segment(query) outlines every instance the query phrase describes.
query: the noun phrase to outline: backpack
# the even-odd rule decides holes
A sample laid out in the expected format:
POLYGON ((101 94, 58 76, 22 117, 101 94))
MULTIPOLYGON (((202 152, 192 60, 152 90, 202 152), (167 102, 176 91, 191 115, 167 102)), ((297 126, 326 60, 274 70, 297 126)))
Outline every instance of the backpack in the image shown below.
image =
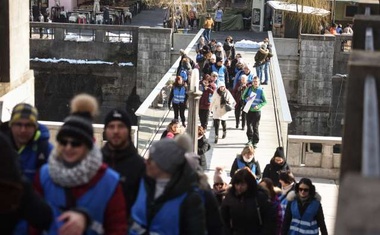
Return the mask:
POLYGON ((188 79, 188 76, 186 70, 182 69, 181 70, 179 74, 179 77, 180 75, 185 83, 188 79))

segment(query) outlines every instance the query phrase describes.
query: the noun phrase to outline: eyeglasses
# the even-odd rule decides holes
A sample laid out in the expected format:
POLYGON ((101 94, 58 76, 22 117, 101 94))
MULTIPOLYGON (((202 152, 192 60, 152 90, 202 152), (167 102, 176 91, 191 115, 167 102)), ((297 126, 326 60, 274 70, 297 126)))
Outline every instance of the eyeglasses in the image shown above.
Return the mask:
POLYGON ((37 127, 34 125, 36 124, 30 123, 24 123, 16 122, 11 125, 17 128, 20 128, 20 130, 23 126, 25 129, 29 129, 37 127))
POLYGON ((71 140, 63 139, 58 141, 60 145, 65 146, 69 145, 67 144, 72 145, 70 146, 74 148, 79 147, 84 144, 83 143, 83 142, 76 140, 71 140))
POLYGON ((302 192, 302 191, 306 193, 310 191, 309 190, 308 188, 299 188, 299 191, 302 192))

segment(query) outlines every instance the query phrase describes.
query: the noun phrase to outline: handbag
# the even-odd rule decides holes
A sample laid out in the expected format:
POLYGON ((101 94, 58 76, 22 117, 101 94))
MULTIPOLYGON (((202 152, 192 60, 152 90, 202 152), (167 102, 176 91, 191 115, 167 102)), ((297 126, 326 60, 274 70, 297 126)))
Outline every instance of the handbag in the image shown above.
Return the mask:
POLYGON ((235 108, 233 106, 227 103, 226 105, 225 103, 225 108, 227 112, 231 111, 235 108))

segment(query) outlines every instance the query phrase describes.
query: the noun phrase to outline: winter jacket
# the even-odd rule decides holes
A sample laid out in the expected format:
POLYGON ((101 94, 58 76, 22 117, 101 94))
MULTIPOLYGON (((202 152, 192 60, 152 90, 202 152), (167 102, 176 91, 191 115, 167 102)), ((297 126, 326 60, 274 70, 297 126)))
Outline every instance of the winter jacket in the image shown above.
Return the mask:
POLYGON ((233 194, 231 189, 222 203, 221 210, 222 217, 225 225, 226 230, 225 235, 271 235, 275 234, 276 226, 276 213, 267 196, 263 191, 259 190, 257 191, 256 195, 246 195, 246 193, 238 196, 233 194), (260 219, 261 217, 262 225, 260 225, 260 219), (258 204, 260 213, 258 211, 257 204, 258 204))
POLYGON ((202 95, 200 99, 199 106, 200 109, 209 110, 213 94, 216 89, 216 85, 213 83, 208 83, 210 84, 206 87, 205 88, 201 81, 200 90, 201 92, 202 90, 202 95))
POLYGON ((213 19, 209 18, 206 18, 206 19, 203 26, 205 29, 210 29, 214 26, 214 22, 213 19))
POLYGON ((127 216, 129 216, 131 208, 136 199, 140 180, 143 176, 145 172, 145 163, 143 158, 139 155, 135 146, 131 143, 124 149, 118 150, 114 150, 110 149, 108 142, 102 149, 103 161, 105 163, 114 170, 119 173, 120 177, 120 183, 123 189, 123 193, 125 197, 127 213, 127 216))
MULTIPOLYGON (((166 187, 162 195, 155 199, 154 200, 155 188, 155 180, 147 176, 143 177, 141 186, 139 190, 138 199, 132 207, 131 215, 132 223, 130 233, 134 234, 137 228, 141 231, 149 232, 153 227, 147 227, 148 223, 150 226, 153 221, 161 221, 154 230, 163 231, 171 231, 176 235, 175 231, 182 235, 196 235, 205 234, 205 211, 201 196, 195 189, 197 183, 198 177, 195 171, 193 171, 187 163, 182 165, 182 169, 178 170, 171 178, 166 187), (169 202, 173 206, 170 215, 174 215, 178 214, 178 223, 174 223, 174 218, 173 220, 168 216, 163 215, 159 210, 164 209, 169 202), (148 216, 145 218, 140 217, 144 214, 148 216), (175 203, 177 199, 183 199, 179 202, 175 203), (146 198, 141 198, 144 194, 146 198)), ((145 234, 143 232, 139 234, 145 234)))
POLYGON ((12 143, 14 148, 18 153, 20 157, 20 166, 23 174, 32 182, 33 182, 36 173, 41 166, 46 163, 52 149, 53 145, 49 141, 50 136, 48 128, 44 125, 39 123, 38 128, 36 132, 33 137, 27 145, 23 146, 18 150, 13 140, 11 131, 9 126, 9 122, 4 122, 0 128, 3 133, 8 136, 12 143))
POLYGON ((220 66, 217 66, 216 63, 210 66, 210 71, 207 73, 210 74, 213 72, 217 72, 218 73, 218 77, 215 83, 217 87, 218 88, 219 88, 219 84, 220 82, 224 82, 227 88, 228 86, 228 82, 229 82, 228 78, 228 74, 227 69, 224 65, 220 66))
POLYGON ((255 56, 255 66, 263 64, 265 62, 267 55, 268 57, 269 51, 268 49, 263 50, 265 49, 260 48, 257 52, 255 56))
POLYGON ((205 136, 204 135, 200 138, 198 138, 198 148, 197 153, 200 157, 200 166, 201 166, 203 170, 207 170, 207 164, 206 160, 205 153, 210 150, 211 147, 207 140, 205 136))
POLYGON ((231 177, 234 177, 233 176, 238 169, 243 169, 241 168, 247 167, 252 170, 253 167, 255 170, 255 172, 253 172, 257 180, 261 179, 262 175, 260 166, 259 162, 254 159, 256 158, 254 158, 249 162, 248 163, 244 161, 242 156, 239 153, 235 159, 231 167, 230 174, 231 177), (241 163, 239 164, 238 165, 238 160, 241 163), (241 167, 239 167, 239 165, 244 165, 241 167))
POLYGON ((246 84, 242 85, 239 80, 239 82, 238 85, 234 87, 233 91, 232 92, 234 98, 236 102, 235 109, 242 106, 244 103, 242 99, 241 98, 243 93, 247 87, 247 85, 246 84))
POLYGON ((263 178, 269 178, 273 181, 273 185, 281 188, 281 185, 279 181, 279 173, 282 171, 290 171, 290 169, 284 158, 284 162, 282 165, 278 165, 274 160, 274 157, 273 157, 270 162, 270 163, 266 165, 264 170, 263 173, 263 178))
POLYGON ((323 210, 320 202, 321 198, 317 192, 313 198, 309 198, 306 202, 302 203, 295 191, 291 191, 287 196, 288 204, 286 210, 282 228, 282 234, 306 234, 301 231, 295 232, 296 230, 301 229, 307 229, 317 231, 314 233, 306 233, 309 234, 314 234, 319 235, 318 228, 320 229, 322 235, 328 235, 327 230, 325 222, 323 210), (309 228, 302 226, 309 223, 311 224, 309 228), (299 221, 303 221, 308 223, 299 223, 299 221), (313 225, 316 221, 316 226, 313 225))
MULTIPOLYGON (((92 221, 91 227, 90 225, 86 231, 86 234, 91 235, 103 234, 103 226, 105 219, 105 210, 117 187, 119 187, 119 175, 114 171, 110 169, 106 169, 103 175, 96 184, 95 184, 82 195, 74 200, 73 206, 80 208, 85 208, 92 221)), ((52 208, 54 213, 54 218, 58 218, 63 213, 62 211, 68 202, 72 200, 71 198, 67 197, 68 194, 67 189, 53 182, 53 181, 49 174, 48 165, 46 164, 40 169, 40 181, 42 184, 45 200, 48 201, 52 208)), ((53 235, 58 234, 58 230, 63 225, 55 220, 49 230, 48 234, 53 235)), ((112 231, 106 228, 105 231, 111 232, 112 231)), ((122 234, 120 229, 119 233, 114 234, 122 234)))
POLYGON ((188 97, 186 90, 186 87, 183 85, 179 85, 181 86, 173 86, 170 93, 169 98, 169 105, 173 105, 171 104, 174 103, 178 104, 178 103, 182 104, 186 104, 188 97), (179 103, 178 101, 181 97, 181 101, 179 103), (182 96, 184 96, 183 98, 182 100, 182 96), (179 92, 179 93, 177 92, 178 90, 179 92))
MULTIPOLYGON (((226 120, 228 117, 228 113, 226 110, 225 105, 221 105, 221 97, 218 93, 218 90, 216 90, 213 95, 210 107, 210 109, 213 113, 213 119, 215 119, 226 120)), ((235 104, 236 103, 232 95, 226 87, 225 92, 225 98, 228 104, 229 103, 233 108, 235 104)))
POLYGON ((249 73, 245 73, 244 70, 240 70, 240 71, 236 73, 235 78, 233 84, 233 88, 234 88, 239 84, 240 84, 241 77, 242 75, 246 75, 247 77, 247 84, 252 83, 254 75, 253 74, 250 70, 249 73))
POLYGON ((24 220, 35 227, 42 230, 48 229, 53 219, 51 208, 34 190, 28 179, 23 176, 19 167, 18 156, 7 136, 2 133, 0 133, 0 195, 0 228, 1 234, 8 235, 13 234, 15 228, 20 220, 24 220))
MULTIPOLYGON (((126 219, 125 205, 125 201, 122 189, 119 183, 112 196, 109 200, 105 209, 104 219, 103 224, 104 233, 108 235, 125 235, 127 230, 126 219)), ((70 189, 72 200, 68 200, 66 196, 67 203, 65 209, 70 210, 76 210, 81 209, 76 207, 76 205, 72 205, 95 186, 104 176, 108 168, 104 163, 99 169, 94 177, 86 184, 71 188, 70 189)), ((34 183, 35 184, 35 188, 41 195, 45 195, 44 188, 40 179, 39 172, 34 183)))

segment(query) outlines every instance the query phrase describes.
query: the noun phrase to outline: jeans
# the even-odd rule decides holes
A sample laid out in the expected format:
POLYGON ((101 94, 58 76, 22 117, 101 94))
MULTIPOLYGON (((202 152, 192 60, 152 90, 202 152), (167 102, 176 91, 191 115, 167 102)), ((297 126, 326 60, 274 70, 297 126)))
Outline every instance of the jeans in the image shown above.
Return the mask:
POLYGON ((264 69, 264 74, 265 78, 264 83, 268 83, 269 79, 269 71, 270 61, 267 61, 264 65, 263 71, 264 69))
POLYGON ((256 73, 259 78, 261 84, 263 75, 263 69, 265 64, 262 64, 256 67, 256 73))
POLYGON ((211 37, 211 29, 204 29, 203 35, 206 41, 209 42, 211 37))

